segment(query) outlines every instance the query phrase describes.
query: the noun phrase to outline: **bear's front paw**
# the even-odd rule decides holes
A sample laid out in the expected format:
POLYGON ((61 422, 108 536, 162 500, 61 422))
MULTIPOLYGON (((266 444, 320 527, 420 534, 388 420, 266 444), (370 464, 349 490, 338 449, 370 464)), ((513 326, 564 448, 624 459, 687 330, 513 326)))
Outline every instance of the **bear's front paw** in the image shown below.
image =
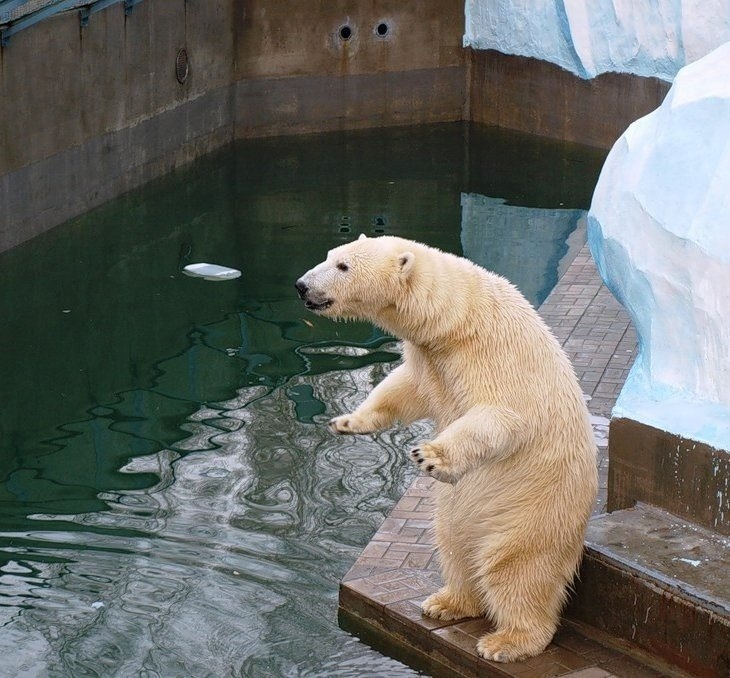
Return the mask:
POLYGON ((423 443, 421 446, 411 451, 411 458, 421 469, 431 477, 441 482, 454 483, 456 479, 453 474, 452 470, 444 458, 440 450, 439 446, 431 443, 423 443))
POLYGON ((330 430, 334 433, 341 434, 358 434, 369 433, 374 430, 368 426, 359 415, 353 413, 337 417, 330 420, 329 425, 330 430))

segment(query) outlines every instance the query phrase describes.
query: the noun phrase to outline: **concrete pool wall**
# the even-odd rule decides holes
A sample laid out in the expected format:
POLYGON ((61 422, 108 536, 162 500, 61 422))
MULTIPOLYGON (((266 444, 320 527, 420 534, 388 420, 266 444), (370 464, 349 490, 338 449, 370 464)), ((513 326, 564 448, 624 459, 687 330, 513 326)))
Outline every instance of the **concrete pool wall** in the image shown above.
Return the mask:
POLYGON ((463 48, 464 0, 426 0, 416 3, 396 3, 379 0, 367 3, 330 2, 268 3, 263 0, 213 0, 203 3, 180 0, 139 1, 127 15, 121 2, 93 14, 83 26, 77 10, 61 13, 11 36, 0 52, 0 251, 8 249, 235 139, 359 128, 465 120, 491 124, 608 149, 630 121, 657 107, 669 84, 650 78, 612 74, 586 81, 545 61, 463 48))
POLYGON ((235 139, 351 128, 459 120, 465 115, 465 55, 461 45, 464 9, 460 0, 429 0, 402 9, 386 2, 360 3, 332 2, 268 3, 261 0, 210 0, 204 3, 175 0, 140 1, 127 16, 122 2, 96 13, 83 28, 77 11, 64 12, 12 36, 0 53, 0 135, 0 249, 6 249, 235 139), (190 67, 183 84, 176 79, 176 60, 180 49, 186 50, 190 67), (346 41, 339 36, 344 26, 351 30, 346 41))

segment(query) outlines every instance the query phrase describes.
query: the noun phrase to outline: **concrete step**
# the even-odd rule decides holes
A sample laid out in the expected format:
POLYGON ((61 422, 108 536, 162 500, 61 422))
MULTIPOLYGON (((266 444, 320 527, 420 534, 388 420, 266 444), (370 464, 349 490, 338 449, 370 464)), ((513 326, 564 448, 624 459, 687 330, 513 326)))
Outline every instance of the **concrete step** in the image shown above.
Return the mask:
POLYGON ((692 675, 730 677, 730 538, 717 534, 649 505, 638 504, 633 508, 597 516, 590 521, 586 541, 587 547, 576 592, 568 610, 568 617, 596 628, 622 641, 638 647, 692 675))

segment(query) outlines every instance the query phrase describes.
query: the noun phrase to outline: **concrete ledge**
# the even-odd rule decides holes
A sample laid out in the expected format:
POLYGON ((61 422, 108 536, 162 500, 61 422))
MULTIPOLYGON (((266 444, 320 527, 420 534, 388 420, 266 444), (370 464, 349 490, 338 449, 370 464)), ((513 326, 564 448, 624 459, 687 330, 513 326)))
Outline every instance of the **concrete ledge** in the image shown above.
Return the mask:
POLYGON ((568 615, 647 651, 694 675, 713 677, 730 676, 730 593, 727 588, 727 573, 730 568, 730 540, 650 506, 638 505, 634 508, 595 517, 589 524, 586 553, 568 615))
MULTIPOLYGON (((476 654, 476 645, 479 637, 491 629, 485 617, 447 622, 425 618, 420 611, 420 604, 431 593, 439 588, 441 581, 437 568, 435 550, 430 541, 431 479, 419 477, 407 491, 340 585, 338 618, 341 626, 380 651, 434 676, 518 676, 522 678, 543 678, 547 676, 570 676, 574 678, 606 678, 610 676, 631 676, 635 678, 658 678, 662 676, 682 676, 686 674, 660 662, 630 643, 623 643, 599 630, 589 628, 574 619, 565 619, 551 644, 544 653, 527 661, 505 664, 485 661, 476 654)), ((594 604, 588 597, 582 603, 590 609, 594 604)))
POLYGON ((728 486, 730 475, 730 453, 709 446, 629 419, 620 418, 610 421, 610 448, 611 464, 608 481, 608 510, 612 511, 633 506, 635 502, 641 501, 653 504, 724 535, 730 535, 730 492, 728 486))

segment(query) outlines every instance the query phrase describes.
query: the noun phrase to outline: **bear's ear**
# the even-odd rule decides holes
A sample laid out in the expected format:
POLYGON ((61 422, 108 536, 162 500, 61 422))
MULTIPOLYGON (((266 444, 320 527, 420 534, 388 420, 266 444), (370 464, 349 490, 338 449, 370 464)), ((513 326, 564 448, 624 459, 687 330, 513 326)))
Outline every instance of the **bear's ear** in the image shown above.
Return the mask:
POLYGON ((358 240, 362 240, 367 239, 367 236, 363 233, 362 232, 358 238, 358 240))
POLYGON ((398 263, 400 271, 400 277, 403 279, 407 279, 411 274, 415 261, 415 256, 411 251, 401 253, 398 257, 398 263))

